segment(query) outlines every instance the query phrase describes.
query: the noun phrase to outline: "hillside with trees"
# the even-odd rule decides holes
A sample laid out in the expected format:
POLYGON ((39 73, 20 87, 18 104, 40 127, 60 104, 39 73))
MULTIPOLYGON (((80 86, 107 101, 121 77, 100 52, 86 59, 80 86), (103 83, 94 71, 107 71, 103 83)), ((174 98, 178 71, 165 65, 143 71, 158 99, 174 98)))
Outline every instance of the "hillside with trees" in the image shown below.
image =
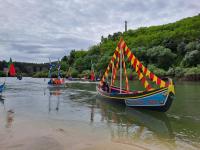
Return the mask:
MULTIPOLYGON (((92 46, 87 50, 71 50, 69 56, 63 56, 61 63, 61 68, 63 76, 66 76, 70 67, 70 74, 74 77, 82 77, 86 75, 89 76, 91 67, 91 61, 93 65, 96 73, 96 74, 100 76, 103 74, 112 55, 120 38, 123 37, 126 42, 128 46, 138 59, 146 66, 152 71, 159 76, 168 76, 175 77, 188 80, 200 80, 200 15, 197 16, 186 18, 176 22, 163 25, 147 27, 141 27, 135 30, 131 30, 131 29, 126 32, 117 32, 112 35, 108 35, 108 37, 101 37, 101 41, 99 44, 92 46)), ((38 77, 47 77, 48 71, 41 71, 43 72, 38 72, 33 76, 38 77)), ((129 75, 132 75, 134 71, 130 66, 130 63, 127 63, 127 68, 129 68, 127 71, 129 75)))
MULTIPOLYGON (((71 72, 73 77, 77 77, 81 75, 85 74, 90 71, 91 65, 91 60, 94 65, 96 74, 103 73, 115 49, 120 37, 123 37, 131 51, 135 54, 138 59, 142 61, 145 66, 146 66, 156 74, 160 76, 185 77, 185 79, 199 80, 200 70, 200 15, 192 17, 186 18, 176 22, 163 25, 147 27, 142 27, 135 30, 129 30, 123 33, 121 32, 115 33, 112 35, 108 35, 108 37, 101 37, 101 42, 97 45, 90 47, 88 51, 80 50, 72 50, 69 56, 63 57, 62 62, 66 66, 62 68, 67 71, 69 67, 73 68, 71 72)), ((135 71, 128 69, 129 74, 135 71)), ((129 65, 127 68, 131 68, 129 65)))

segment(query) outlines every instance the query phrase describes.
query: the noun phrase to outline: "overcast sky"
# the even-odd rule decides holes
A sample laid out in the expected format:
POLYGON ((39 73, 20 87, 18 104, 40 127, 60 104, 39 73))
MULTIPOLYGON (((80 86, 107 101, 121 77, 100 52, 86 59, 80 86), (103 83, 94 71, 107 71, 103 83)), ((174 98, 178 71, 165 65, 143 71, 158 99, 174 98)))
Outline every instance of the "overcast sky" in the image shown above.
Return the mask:
POLYGON ((0 60, 9 60, 10 56, 15 61, 38 62, 48 62, 49 57, 56 60, 69 53, 71 49, 86 49, 91 46, 100 42, 101 36, 106 36, 115 32, 124 31, 124 21, 128 20, 128 29, 135 29, 142 26, 149 26, 170 23, 186 17, 197 15, 200 11, 200 0, 0 0, 0 60))

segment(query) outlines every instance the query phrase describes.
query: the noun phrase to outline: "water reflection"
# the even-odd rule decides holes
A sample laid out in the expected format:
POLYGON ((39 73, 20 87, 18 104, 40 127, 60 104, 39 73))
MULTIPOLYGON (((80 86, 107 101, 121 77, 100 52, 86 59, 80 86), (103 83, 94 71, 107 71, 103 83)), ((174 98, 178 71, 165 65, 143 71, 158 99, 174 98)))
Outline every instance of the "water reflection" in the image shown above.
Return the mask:
POLYGON ((48 109, 50 113, 52 110, 56 110, 58 112, 59 111, 60 101, 60 96, 62 93, 60 88, 58 87, 56 88, 48 88, 49 90, 49 109, 48 109), (53 103, 51 98, 54 96, 57 97, 56 104, 56 106, 52 105, 54 104, 54 101, 53 103))
POLYGON ((3 106, 4 105, 4 101, 5 99, 1 94, 0 97, 0 102, 3 106))
POLYGON ((14 121, 14 111, 13 110, 9 110, 7 111, 6 124, 6 128, 11 128, 14 121))
MULTIPOLYGON (((140 110, 127 107, 124 105, 114 102, 113 102, 102 100, 97 99, 96 102, 97 107, 100 108, 101 112, 101 122, 106 122, 109 128, 110 128, 112 140, 116 142, 124 143, 129 144, 133 144, 132 142, 136 141, 140 141, 140 140, 148 142, 153 140, 154 142, 158 142, 161 140, 170 141, 168 140, 173 141, 174 137, 172 129, 168 118, 166 114, 162 112, 156 112, 148 110, 140 110)), ((95 110, 91 109, 91 116, 94 116, 94 111, 95 110)), ((170 144, 172 144, 171 141, 170 144)))
MULTIPOLYGON (((110 131, 109 133, 112 141, 127 144, 132 144, 143 141, 145 143, 150 143, 154 144, 165 143, 168 148, 174 149, 178 145, 177 143, 183 142, 185 144, 192 145, 197 148, 199 140, 199 121, 192 118, 184 118, 177 116, 173 115, 174 109, 166 113, 148 110, 142 110, 130 108, 125 106, 125 105, 103 100, 96 97, 95 86, 91 85, 86 87, 85 85, 77 86, 79 85, 73 85, 73 88, 52 88, 48 89, 47 96, 49 96, 49 112, 56 111, 56 112, 60 111, 61 112, 55 116, 65 119, 82 120, 90 122, 91 125, 106 125, 106 128, 110 131), (64 108, 59 108, 61 104, 64 108), (194 143, 190 144, 192 140, 194 143)), ((181 109, 176 109, 176 111, 181 112, 181 109)))

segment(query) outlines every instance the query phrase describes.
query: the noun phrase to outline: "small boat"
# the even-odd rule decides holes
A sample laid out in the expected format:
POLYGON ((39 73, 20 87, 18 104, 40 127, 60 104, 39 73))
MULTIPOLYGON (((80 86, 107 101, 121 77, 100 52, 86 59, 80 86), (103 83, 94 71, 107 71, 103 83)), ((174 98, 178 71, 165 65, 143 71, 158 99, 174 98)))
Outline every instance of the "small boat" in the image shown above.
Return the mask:
POLYGON ((61 78, 60 66, 61 67, 59 62, 59 60, 57 65, 58 69, 57 67, 58 71, 58 77, 56 78, 52 78, 52 74, 51 73, 54 66, 55 68, 55 65, 51 63, 51 62, 50 60, 50 65, 49 74, 50 80, 48 81, 48 85, 52 86, 63 87, 64 87, 65 83, 64 78, 61 78))
POLYGON ((3 91, 5 87, 5 81, 4 83, 0 85, 0 93, 3 92, 3 91))
POLYGON ((173 97, 175 93, 174 87, 172 79, 168 78, 162 79, 158 77, 142 64, 131 51, 128 47, 123 39, 121 38, 112 57, 100 82, 96 89, 99 95, 107 99, 124 102, 127 106, 141 108, 157 110, 162 111, 167 111, 170 107, 172 103, 173 97), (129 88, 128 78, 127 76, 125 60, 125 56, 127 56, 128 61, 129 61, 137 74, 139 79, 143 85, 145 89, 144 91, 131 91, 129 88), (114 85, 117 71, 119 67, 120 65, 120 87, 114 85), (123 67, 125 79, 125 88, 122 88, 122 67, 123 67), (106 81, 106 79, 109 75, 109 71, 112 70, 111 77, 111 82, 109 85, 106 81), (154 83, 158 86, 160 87, 157 88, 153 88, 149 82, 150 81, 149 80, 154 83), (146 77, 150 79, 148 80, 146 78, 146 77))
POLYGON ((17 74, 17 79, 20 80, 22 80, 22 75, 20 73, 18 76, 17 74))

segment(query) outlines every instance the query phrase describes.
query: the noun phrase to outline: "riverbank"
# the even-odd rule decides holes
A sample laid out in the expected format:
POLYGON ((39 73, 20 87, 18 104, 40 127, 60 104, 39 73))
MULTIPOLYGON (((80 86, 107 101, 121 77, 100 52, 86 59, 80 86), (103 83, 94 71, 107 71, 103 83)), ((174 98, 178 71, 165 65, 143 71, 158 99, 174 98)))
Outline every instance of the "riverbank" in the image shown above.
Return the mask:
POLYGON ((2 126, 7 124, 3 118, 0 119, 1 123, 0 134, 0 144, 1 150, 55 150, 103 150, 120 150, 124 149, 129 150, 161 150, 175 149, 195 149, 185 142, 181 141, 176 141, 176 146, 172 144, 167 143, 164 139, 155 138, 151 140, 149 139, 130 139, 126 137, 113 137, 112 135, 108 136, 107 132, 111 132, 110 131, 100 126, 96 125, 92 125, 85 122, 69 120, 68 121, 56 120, 50 120, 34 118, 29 119, 20 117, 15 113, 13 120, 9 127, 3 128, 2 126))
MULTIPOLYGON (((141 144, 137 143, 129 145, 125 143, 118 141, 109 141, 110 137, 107 137, 104 129, 92 126, 86 123, 75 121, 65 122, 57 120, 55 121, 42 120, 32 119, 33 120, 27 119, 23 119, 16 116, 13 122, 12 127, 8 128, 1 132, 0 144, 1 150, 13 150, 11 149, 20 150, 68 150, 66 149, 75 150, 99 150, 103 149, 114 150, 119 150, 123 149, 132 150, 148 150, 147 146, 142 146, 141 144)), ((6 123, 1 119, 1 123, 5 125, 6 123)))
MULTIPOLYGON (((177 67, 175 68, 171 68, 167 71, 164 70, 151 65, 152 66, 148 69, 151 71, 156 75, 162 78, 163 77, 168 77, 173 78, 177 80, 186 81, 200 81, 200 66, 196 67, 186 68, 177 67)), ((86 75, 85 71, 80 73, 76 72, 76 74, 72 74, 72 78, 83 78, 85 75, 88 78, 90 78, 90 70, 89 72, 88 70, 86 75)), ((127 69, 127 74, 129 78, 129 80, 137 79, 137 73, 134 72, 134 70, 127 69)), ((46 71, 47 72, 41 71, 43 72, 38 72, 31 77, 38 78, 47 78, 48 76, 48 72, 46 71)), ((58 76, 57 75, 57 72, 53 72, 52 75, 54 77, 58 76)), ((62 72, 62 75, 66 75, 68 73, 64 71, 60 71, 62 72)), ((97 71, 95 74, 98 75, 97 71)), ((118 79, 118 76, 117 77, 118 79)))

